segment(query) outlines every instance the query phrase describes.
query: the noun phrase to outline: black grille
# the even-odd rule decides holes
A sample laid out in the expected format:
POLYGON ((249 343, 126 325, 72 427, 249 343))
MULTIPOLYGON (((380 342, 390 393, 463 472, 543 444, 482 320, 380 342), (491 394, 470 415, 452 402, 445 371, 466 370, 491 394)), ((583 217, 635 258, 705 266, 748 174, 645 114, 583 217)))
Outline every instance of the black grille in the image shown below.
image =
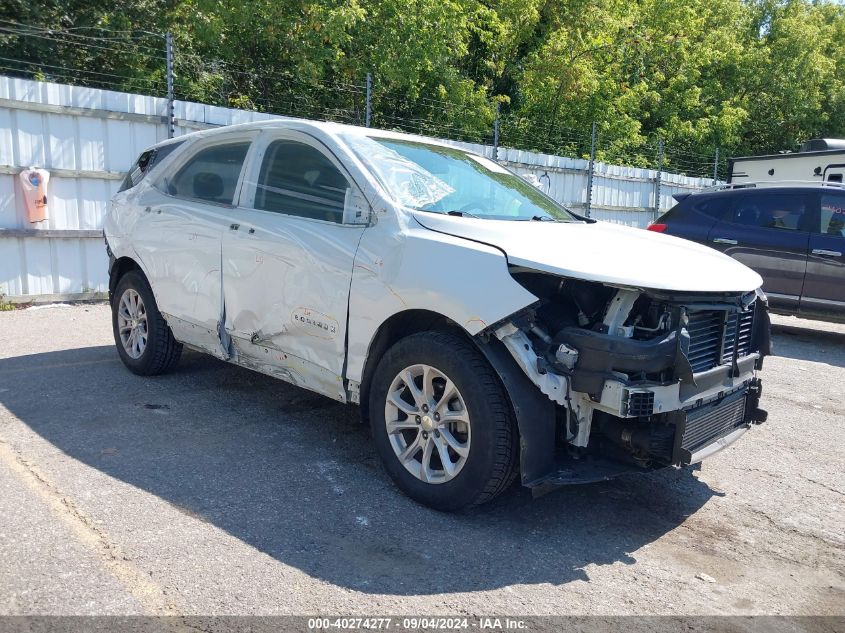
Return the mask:
POLYGON ((720 310, 690 312, 687 328, 690 336, 690 347, 687 356, 694 373, 706 371, 720 364, 731 363, 735 347, 739 358, 750 353, 754 311, 753 305, 739 313, 731 313, 720 310))
POLYGON ((726 312, 720 311, 701 311, 690 313, 687 327, 690 337, 690 347, 687 356, 694 373, 701 372, 716 366, 721 349, 724 316, 726 312))
POLYGON ((734 397, 715 405, 710 405, 688 412, 680 447, 692 453, 709 444, 713 441, 727 434, 744 423, 744 417, 746 398, 744 394, 742 396, 734 397))
POLYGON ((738 358, 747 355, 750 350, 754 312, 752 307, 740 313, 730 314, 726 323, 723 349, 722 354, 722 363, 730 363, 736 346, 738 358))

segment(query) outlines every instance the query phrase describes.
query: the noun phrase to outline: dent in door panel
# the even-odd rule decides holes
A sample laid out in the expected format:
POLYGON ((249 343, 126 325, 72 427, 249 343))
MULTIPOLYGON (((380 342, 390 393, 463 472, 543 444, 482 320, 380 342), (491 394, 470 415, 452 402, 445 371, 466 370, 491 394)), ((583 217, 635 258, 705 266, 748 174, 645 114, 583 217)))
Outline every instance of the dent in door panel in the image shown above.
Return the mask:
POLYGON ((233 336, 248 340, 259 340, 269 347, 279 349, 341 375, 344 358, 343 348, 348 294, 354 255, 363 227, 352 227, 259 211, 240 210, 242 222, 236 234, 224 235, 224 289, 227 313, 227 328, 233 336))

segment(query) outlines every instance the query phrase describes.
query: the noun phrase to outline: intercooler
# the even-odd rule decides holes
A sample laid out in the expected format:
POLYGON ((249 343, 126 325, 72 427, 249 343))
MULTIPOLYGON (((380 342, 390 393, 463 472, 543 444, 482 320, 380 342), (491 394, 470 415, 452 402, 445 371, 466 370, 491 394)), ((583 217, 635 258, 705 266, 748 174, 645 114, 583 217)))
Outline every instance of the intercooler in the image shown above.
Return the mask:
POLYGON ((746 414, 747 394, 744 390, 728 396, 720 401, 708 404, 682 413, 683 419, 678 421, 676 429, 674 463, 691 463, 695 455, 718 440, 741 428, 747 428, 749 424, 746 414))

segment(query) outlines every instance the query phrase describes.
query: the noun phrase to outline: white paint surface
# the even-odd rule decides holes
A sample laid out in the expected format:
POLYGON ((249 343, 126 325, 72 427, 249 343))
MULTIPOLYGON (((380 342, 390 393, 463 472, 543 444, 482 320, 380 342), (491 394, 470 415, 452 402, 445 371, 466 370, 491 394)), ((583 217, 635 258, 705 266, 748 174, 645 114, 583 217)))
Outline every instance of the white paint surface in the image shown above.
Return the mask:
POLYGON ((759 287, 763 281, 758 274, 739 262, 713 249, 674 237, 607 223, 505 221, 467 218, 419 212, 414 215, 420 224, 433 230, 485 243, 501 249, 506 255, 509 263, 564 276, 617 285, 663 290, 705 292, 750 291, 759 287))

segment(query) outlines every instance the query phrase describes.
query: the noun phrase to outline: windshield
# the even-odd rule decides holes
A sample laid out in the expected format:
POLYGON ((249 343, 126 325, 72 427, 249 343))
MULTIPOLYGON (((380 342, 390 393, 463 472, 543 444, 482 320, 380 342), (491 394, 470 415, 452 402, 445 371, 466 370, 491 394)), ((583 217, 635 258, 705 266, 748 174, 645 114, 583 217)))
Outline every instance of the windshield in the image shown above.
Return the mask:
POLYGON ((415 141, 347 135, 346 140, 362 161, 369 165, 390 195, 399 203, 416 210, 495 219, 577 221, 568 211, 522 178, 488 159, 454 148, 444 147, 415 141))

